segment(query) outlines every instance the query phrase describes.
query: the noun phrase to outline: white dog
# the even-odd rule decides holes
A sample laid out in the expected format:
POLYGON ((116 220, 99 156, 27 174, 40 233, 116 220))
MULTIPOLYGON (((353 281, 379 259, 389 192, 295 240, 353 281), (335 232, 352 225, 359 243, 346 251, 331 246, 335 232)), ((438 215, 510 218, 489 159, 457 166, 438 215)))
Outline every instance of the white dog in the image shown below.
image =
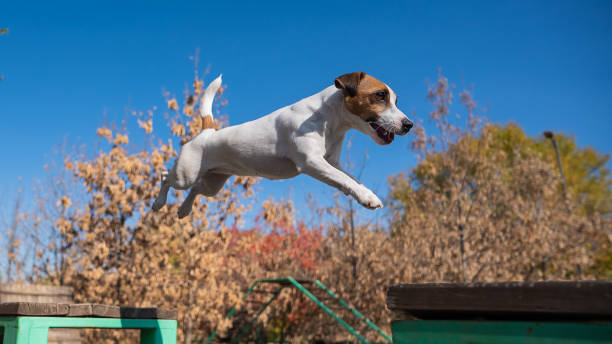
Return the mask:
POLYGON ((207 87, 201 100, 200 113, 203 118, 204 130, 195 138, 184 145, 171 171, 164 176, 159 194, 153 205, 153 210, 157 211, 165 205, 170 186, 182 190, 191 188, 190 192, 179 209, 178 214, 181 219, 191 212, 193 202, 198 194, 214 197, 231 175, 250 176, 260 176, 270 179, 286 179, 304 173, 325 183, 354 198, 366 208, 375 209, 384 206, 375 194, 341 169, 340 156, 345 134, 349 129, 355 129, 369 136, 378 144, 385 145, 392 142, 395 134, 406 135, 414 124, 396 107, 397 97, 392 88, 361 71, 343 75, 335 79, 335 86, 331 86, 294 104, 277 110, 265 116, 249 122, 215 131, 212 124, 212 103, 214 96, 221 84, 221 75, 207 87))

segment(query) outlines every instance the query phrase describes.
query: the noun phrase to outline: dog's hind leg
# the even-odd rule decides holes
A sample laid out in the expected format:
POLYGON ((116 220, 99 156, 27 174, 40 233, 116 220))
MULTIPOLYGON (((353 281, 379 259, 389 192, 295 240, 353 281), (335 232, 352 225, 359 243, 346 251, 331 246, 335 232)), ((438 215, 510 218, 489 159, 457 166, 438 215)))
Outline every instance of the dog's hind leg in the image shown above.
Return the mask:
POLYGON ((162 171, 162 178, 160 190, 156 199, 152 207, 153 211, 159 211, 166 203, 167 199, 167 195, 169 191, 171 185, 168 181, 168 171, 164 171, 163 173, 162 171))
POLYGON ((225 174, 216 173, 208 172, 203 177, 203 183, 202 194, 206 196, 213 196, 217 194, 221 189, 224 185, 226 181, 231 175, 225 174))
POLYGON ((181 205, 178 210, 178 216, 180 220, 190 214, 192 210, 193 204, 197 196, 202 193, 201 191, 202 187, 202 183, 198 183, 192 187, 189 193, 181 205))
MULTIPOLYGON (((186 185, 186 179, 184 175, 177 175, 177 164, 176 162, 171 170, 162 172, 162 181, 159 193, 152 207, 153 211, 157 211, 161 209, 166 203, 167 199, 167 195, 171 186, 179 190, 183 190, 189 187, 191 185, 186 185)), ((196 177, 190 177, 195 181, 196 177)))
POLYGON ((166 204, 168 191, 172 187, 178 190, 185 190, 192 186, 198 180, 199 169, 193 167, 199 165, 193 162, 198 161, 198 153, 193 157, 193 152, 185 151, 185 146, 184 149, 171 170, 169 171, 162 172, 162 182, 159 193, 152 207, 155 212, 159 210, 166 204), (182 157, 185 154, 192 154, 186 158, 182 157), (191 162, 191 164, 184 163, 186 162, 184 161, 191 162))
POLYGON ((188 215, 191 211, 196 197, 200 194, 210 197, 216 195, 221 189, 230 175, 214 173, 207 173, 202 177, 201 181, 192 187, 188 195, 179 208, 177 217, 182 218, 188 215))

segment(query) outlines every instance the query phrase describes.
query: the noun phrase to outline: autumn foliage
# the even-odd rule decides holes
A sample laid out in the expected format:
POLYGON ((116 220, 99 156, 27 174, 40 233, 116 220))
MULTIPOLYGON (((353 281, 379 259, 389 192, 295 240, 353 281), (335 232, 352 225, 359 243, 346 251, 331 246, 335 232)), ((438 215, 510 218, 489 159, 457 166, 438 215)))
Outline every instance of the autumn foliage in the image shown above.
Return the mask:
MULTIPOLYGON (((605 278, 610 275, 611 257, 610 180, 603 155, 591 149, 580 150, 571 138, 559 136, 567 172, 568 191, 563 191, 556 161, 546 138, 528 138, 518 125, 493 125, 476 116, 479 108, 467 90, 460 93, 461 116, 455 114, 453 86, 441 75, 430 85, 427 95, 434 107, 428 119, 438 132, 430 136, 418 125, 411 145, 420 162, 414 169, 389 177, 391 211, 383 222, 356 221, 351 201, 339 195, 331 206, 315 206, 314 213, 321 215, 320 225, 309 226, 296 217, 291 200, 269 200, 254 207, 252 199, 257 178, 233 177, 215 198, 199 197, 189 217, 179 221, 175 213, 185 194, 176 190, 165 208, 154 214, 149 208, 158 192, 160 176, 176 156, 181 143, 200 132, 197 100, 205 84, 197 76, 182 101, 166 94, 167 113, 160 117, 155 110, 134 113, 133 121, 118 127, 104 126, 97 130, 101 145, 93 154, 68 154, 51 183, 53 192, 39 195, 38 209, 21 217, 23 223, 37 239, 37 258, 25 279, 34 282, 74 286, 76 301, 82 302, 174 308, 179 310, 179 340, 184 343, 200 341, 219 328, 220 338, 227 338, 256 306, 241 301, 242 294, 255 279, 289 276, 320 280, 388 332, 391 314, 385 308, 385 286, 398 283, 453 281, 489 281, 605 278), (233 305, 239 306, 236 319, 229 320, 224 317, 233 305), (259 214, 254 221, 243 221, 248 210, 259 214), (163 141, 155 133, 168 131, 173 137, 163 141), (126 130, 131 124, 138 125, 138 132, 126 130)), ((350 336, 300 295, 287 291, 260 319, 252 336, 299 342, 320 338, 329 341, 351 340, 350 336)), ((89 342, 121 342, 129 340, 133 334, 89 332, 89 342)), ((376 334, 366 331, 368 339, 376 340, 376 334)))

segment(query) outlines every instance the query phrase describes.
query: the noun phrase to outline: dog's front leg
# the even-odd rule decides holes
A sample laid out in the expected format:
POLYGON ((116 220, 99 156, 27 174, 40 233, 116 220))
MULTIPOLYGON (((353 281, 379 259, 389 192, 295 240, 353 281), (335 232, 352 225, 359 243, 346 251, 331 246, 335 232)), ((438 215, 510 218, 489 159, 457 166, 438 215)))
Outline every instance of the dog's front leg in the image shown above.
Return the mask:
POLYGON ((339 170, 343 172, 352 179, 356 182, 361 185, 360 181, 354 176, 343 168, 340 161, 341 159, 341 155, 342 143, 332 147, 329 151, 329 154, 330 155, 326 156, 326 160, 334 167, 339 170))
POLYGON ((360 181, 356 178, 351 173, 344 170, 344 168, 342 168, 342 164, 340 164, 340 160, 330 159, 326 160, 328 161, 330 165, 339 171, 345 174, 350 178, 356 182, 358 183, 356 184, 362 185, 360 181))
POLYGON ((322 157, 316 156, 308 156, 301 161, 296 163, 300 172, 306 174, 327 184, 354 198, 362 205, 370 209, 382 208, 382 203, 376 195, 364 186, 360 184, 343 172, 334 167, 322 157))

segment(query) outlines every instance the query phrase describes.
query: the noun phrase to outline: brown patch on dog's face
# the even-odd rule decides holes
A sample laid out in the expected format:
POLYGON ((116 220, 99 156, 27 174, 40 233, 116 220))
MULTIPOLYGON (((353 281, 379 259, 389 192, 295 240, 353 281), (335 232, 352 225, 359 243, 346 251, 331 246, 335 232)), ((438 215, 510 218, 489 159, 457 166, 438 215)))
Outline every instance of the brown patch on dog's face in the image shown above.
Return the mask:
POLYGON ((343 91, 345 106, 349 112, 360 117, 365 121, 369 121, 376 120, 387 107, 391 106, 389 90, 386 85, 377 79, 362 72, 356 72, 343 75, 335 79, 335 86, 343 91))

